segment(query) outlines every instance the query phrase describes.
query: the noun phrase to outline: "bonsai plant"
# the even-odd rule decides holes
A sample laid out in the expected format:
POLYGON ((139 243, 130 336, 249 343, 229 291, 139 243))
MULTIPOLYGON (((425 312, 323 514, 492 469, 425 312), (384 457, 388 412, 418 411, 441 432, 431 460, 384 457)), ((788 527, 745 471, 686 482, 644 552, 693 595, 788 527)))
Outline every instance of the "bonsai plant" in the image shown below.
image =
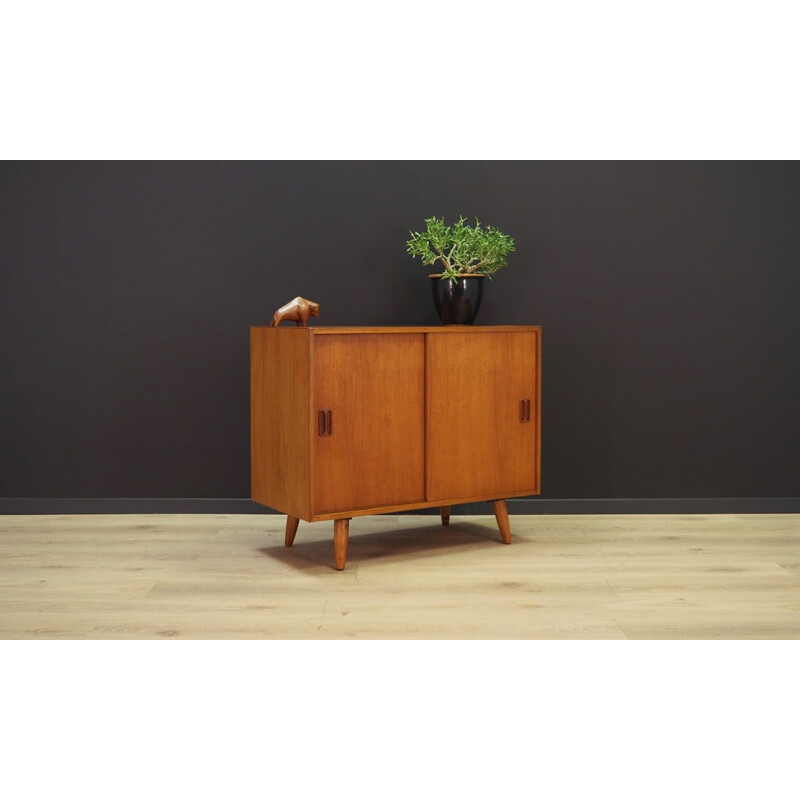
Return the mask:
POLYGON ((425 220, 426 228, 425 232, 410 232, 411 237, 407 243, 407 252, 429 266, 441 263, 441 272, 429 275, 432 280, 434 300, 442 324, 471 324, 476 316, 482 298, 483 278, 492 278, 499 269, 507 266, 507 255, 516 248, 512 237, 491 226, 482 227, 476 217, 474 227, 467 224, 466 219, 460 216, 457 222, 451 226, 445 225, 445 220, 434 216, 425 220))

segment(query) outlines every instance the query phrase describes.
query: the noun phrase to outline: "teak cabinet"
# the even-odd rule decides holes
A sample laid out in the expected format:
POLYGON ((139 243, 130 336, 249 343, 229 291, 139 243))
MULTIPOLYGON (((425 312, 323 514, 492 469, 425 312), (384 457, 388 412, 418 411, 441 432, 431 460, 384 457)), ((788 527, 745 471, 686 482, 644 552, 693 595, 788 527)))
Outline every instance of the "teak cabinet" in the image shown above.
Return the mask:
POLYGON ((287 514, 286 545, 292 545, 300 518, 310 522, 334 519, 334 549, 337 570, 345 567, 349 519, 355 516, 440 506, 443 524, 448 524, 451 505, 492 499, 503 542, 511 543, 505 498, 540 493, 540 455, 541 329, 537 326, 440 327, 355 328, 251 327, 251 458, 252 500, 287 514))

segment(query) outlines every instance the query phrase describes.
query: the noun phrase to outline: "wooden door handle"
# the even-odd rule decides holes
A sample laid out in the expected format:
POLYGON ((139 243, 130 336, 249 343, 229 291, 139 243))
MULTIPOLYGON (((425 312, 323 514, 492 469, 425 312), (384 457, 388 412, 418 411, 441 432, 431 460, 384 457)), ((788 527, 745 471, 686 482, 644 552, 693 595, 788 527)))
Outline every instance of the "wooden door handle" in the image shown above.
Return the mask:
POLYGON ((530 421, 530 399, 520 399, 520 422, 522 423, 530 421))
POLYGON ((332 433, 332 410, 324 410, 320 409, 318 412, 318 436, 330 436, 332 433))

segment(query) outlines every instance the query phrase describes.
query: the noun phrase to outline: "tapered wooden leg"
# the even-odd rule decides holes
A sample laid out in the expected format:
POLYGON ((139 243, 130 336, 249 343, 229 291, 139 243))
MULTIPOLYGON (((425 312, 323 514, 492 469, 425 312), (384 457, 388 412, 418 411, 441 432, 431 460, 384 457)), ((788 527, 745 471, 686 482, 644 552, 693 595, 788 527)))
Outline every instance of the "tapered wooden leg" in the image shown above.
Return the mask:
POLYGON ((334 550, 336 569, 343 570, 346 562, 349 532, 349 519, 336 519, 334 522, 334 550))
POLYGON ((511 533, 509 519, 505 500, 498 500, 493 502, 494 511, 503 542, 506 544, 511 544, 511 533))
POLYGON ((299 524, 299 518, 287 516, 285 535, 285 546, 290 547, 292 546, 299 524))
POLYGON ((450 521, 450 512, 451 506, 441 506, 440 509, 442 524, 444 526, 448 526, 450 521))

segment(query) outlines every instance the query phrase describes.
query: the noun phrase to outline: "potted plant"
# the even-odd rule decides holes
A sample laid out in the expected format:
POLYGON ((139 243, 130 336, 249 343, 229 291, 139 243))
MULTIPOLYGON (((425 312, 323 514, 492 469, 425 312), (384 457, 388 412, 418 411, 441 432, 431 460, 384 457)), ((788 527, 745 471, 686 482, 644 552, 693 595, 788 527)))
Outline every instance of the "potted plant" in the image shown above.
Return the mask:
POLYGON ((428 276, 432 281, 434 302, 442 324, 472 324, 477 314, 482 298, 483 284, 485 277, 491 279, 498 270, 506 266, 508 254, 516 249, 513 238, 491 226, 482 227, 476 217, 474 226, 470 226, 462 216, 453 226, 446 225, 444 219, 435 216, 425 220, 426 228, 424 232, 410 232, 411 238, 407 243, 407 252, 429 266, 441 261, 442 271, 428 276))

